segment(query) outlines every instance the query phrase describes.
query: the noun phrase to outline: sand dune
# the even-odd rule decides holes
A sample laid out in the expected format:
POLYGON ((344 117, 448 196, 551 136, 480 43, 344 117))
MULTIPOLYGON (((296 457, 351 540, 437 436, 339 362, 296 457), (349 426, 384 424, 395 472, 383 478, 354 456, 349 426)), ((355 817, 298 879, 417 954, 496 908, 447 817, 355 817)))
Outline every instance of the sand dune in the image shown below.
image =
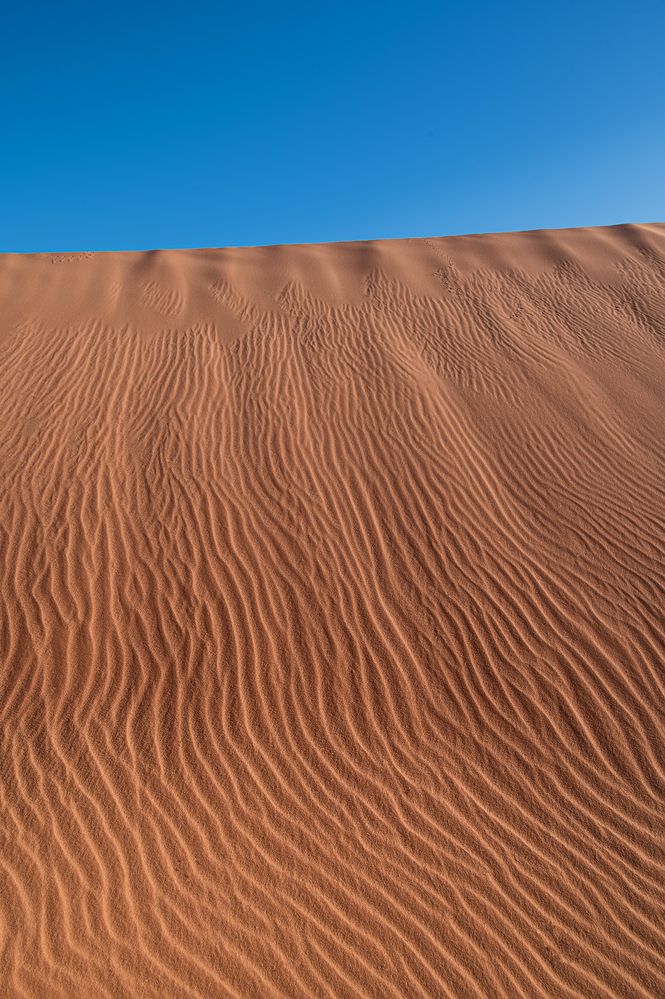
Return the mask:
POLYGON ((0 803, 0 994, 11 997, 643 997, 665 993, 665 228, 653 225, 477 237, 205 251, 7 256, 0 258, 0 803))

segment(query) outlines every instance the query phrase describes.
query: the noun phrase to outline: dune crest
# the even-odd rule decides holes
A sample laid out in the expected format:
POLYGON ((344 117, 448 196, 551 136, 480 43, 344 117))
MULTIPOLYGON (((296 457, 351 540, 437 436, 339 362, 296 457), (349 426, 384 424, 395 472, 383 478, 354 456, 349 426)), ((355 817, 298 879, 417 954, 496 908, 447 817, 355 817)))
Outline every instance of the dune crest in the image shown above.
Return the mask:
POLYGON ((0 257, 0 761, 0 993, 9 997, 497 997, 655 997, 665 986, 665 225, 275 248, 0 257))

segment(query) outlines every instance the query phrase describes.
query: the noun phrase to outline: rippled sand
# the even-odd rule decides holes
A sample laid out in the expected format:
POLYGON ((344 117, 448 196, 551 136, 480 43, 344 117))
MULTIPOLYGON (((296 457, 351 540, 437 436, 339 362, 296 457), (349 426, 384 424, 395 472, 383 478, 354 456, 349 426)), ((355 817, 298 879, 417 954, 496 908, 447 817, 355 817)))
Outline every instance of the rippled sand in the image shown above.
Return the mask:
POLYGON ((9 997, 396 997, 657 997, 665 988, 665 225, 475 237, 207 251, 2 256, 0 276, 0 995, 9 997))

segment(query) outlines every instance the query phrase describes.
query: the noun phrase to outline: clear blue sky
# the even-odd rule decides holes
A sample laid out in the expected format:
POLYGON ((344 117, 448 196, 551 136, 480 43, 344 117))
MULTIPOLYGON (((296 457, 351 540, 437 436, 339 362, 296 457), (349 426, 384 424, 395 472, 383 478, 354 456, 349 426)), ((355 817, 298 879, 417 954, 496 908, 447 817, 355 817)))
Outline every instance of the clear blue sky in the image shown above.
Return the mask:
POLYGON ((47 3, 9 0, 0 16, 0 251, 29 251, 243 245, 394 237, 665 220, 665 2, 566 2, 353 2, 220 3, 188 2, 47 3))

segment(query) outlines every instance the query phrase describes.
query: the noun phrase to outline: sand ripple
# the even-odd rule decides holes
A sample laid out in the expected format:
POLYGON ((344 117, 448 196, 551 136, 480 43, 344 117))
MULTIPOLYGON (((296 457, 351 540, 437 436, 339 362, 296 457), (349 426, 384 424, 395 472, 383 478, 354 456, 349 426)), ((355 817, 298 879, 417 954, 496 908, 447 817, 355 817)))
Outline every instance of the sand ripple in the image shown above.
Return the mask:
POLYGON ((665 990, 665 226, 259 250, 0 257, 0 992, 9 997, 590 997, 656 997, 665 990))

